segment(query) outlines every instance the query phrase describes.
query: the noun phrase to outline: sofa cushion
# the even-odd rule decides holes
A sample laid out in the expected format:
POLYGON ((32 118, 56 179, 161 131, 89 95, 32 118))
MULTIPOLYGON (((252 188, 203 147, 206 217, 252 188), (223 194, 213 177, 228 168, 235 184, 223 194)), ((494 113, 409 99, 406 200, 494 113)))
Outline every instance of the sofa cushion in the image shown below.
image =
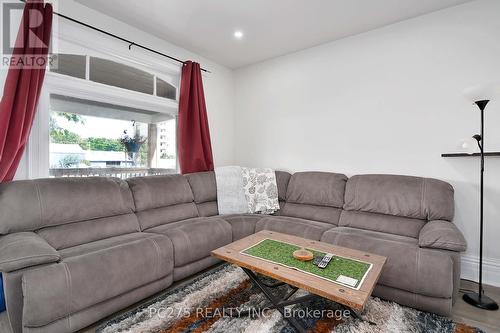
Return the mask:
POLYGON ((218 215, 218 208, 217 201, 208 201, 210 202, 199 203, 195 204, 198 212, 198 216, 203 217, 207 217, 214 216, 218 215))
POLYGON ((37 234, 47 241, 53 247, 58 250, 104 239, 111 237, 118 236, 140 231, 138 220, 134 213, 102 218, 79 222, 44 228, 37 231, 37 234))
POLYGON ((104 240, 80 246, 79 249, 66 249, 64 259, 59 263, 28 271, 23 274, 23 282, 22 286, 24 298, 23 317, 23 325, 30 327, 40 327, 89 307, 168 276, 173 273, 173 250, 171 241, 166 237, 159 235, 143 233, 136 233, 133 237, 127 236, 120 236, 116 239, 104 240))
POLYGON ((196 203, 200 203, 212 201, 217 201, 217 191, 214 171, 210 171, 208 172, 201 172, 189 174, 185 175, 192 190, 194 196, 194 200, 196 203))
POLYGON ((20 232, 3 236, 0 236, 0 272, 9 272, 33 266, 56 262, 60 260, 60 256, 58 252, 43 239, 33 232, 20 232))
POLYGON ((278 197, 279 201, 285 201, 286 199, 286 195, 288 186, 291 176, 291 174, 287 172, 283 171, 275 171, 276 179, 278 190, 278 197))
POLYGON ((363 211, 411 218, 425 220, 443 220, 452 221, 454 214, 454 191, 452 186, 445 182, 435 179, 394 175, 358 175, 352 177, 348 180, 346 188, 344 209, 352 211, 363 211))
POLYGON ((288 185, 286 199, 287 203, 305 204, 312 205, 342 208, 344 201, 344 195, 347 178, 345 175, 341 174, 325 172, 299 172, 292 175, 288 185))
POLYGON ((250 235, 254 234, 255 232, 256 223, 264 217, 264 215, 254 214, 246 214, 238 215, 224 215, 218 216, 231 224, 232 230, 232 237, 234 241, 241 239, 250 235))
POLYGON ((321 241, 336 245, 347 247, 387 257, 387 259, 378 282, 382 285, 432 297, 451 298, 453 294, 453 262, 451 256, 440 250, 423 249, 419 247, 415 238, 407 237, 372 231, 362 230, 344 227, 338 227, 325 232, 322 237, 321 241))
POLYGON ((194 203, 190 202, 191 203, 186 203, 152 209, 150 209, 136 213, 142 231, 146 229, 161 225, 179 221, 196 217, 198 217, 198 211, 194 203))
POLYGON ((68 248, 62 249, 58 251, 62 259, 65 259, 71 257, 79 256, 91 253, 96 252, 124 244, 133 242, 138 241, 144 239, 147 234, 141 232, 137 232, 124 235, 113 237, 108 238, 97 241, 91 242, 68 248))
POLYGON ((428 222, 422 229, 419 236, 419 246, 422 247, 462 252, 466 250, 466 241, 463 235, 453 223, 446 221, 441 221, 437 220, 428 222))
POLYGON ((344 193, 347 177, 342 174, 323 172, 300 172, 292 175, 287 187, 286 201, 279 215, 301 218, 329 223, 337 225, 339 220, 341 211, 344 201, 344 193))
POLYGON ((188 182, 184 176, 177 174, 173 175, 168 175, 144 177, 127 178, 127 183, 128 183, 132 192, 136 207, 136 211, 140 212, 145 210, 192 202, 194 201, 194 197, 188 182))
POLYGON ((133 197, 125 181, 114 178, 92 177, 84 178, 66 178, 44 179, 9 182, 0 184, 0 207, 2 207, 0 217, 0 234, 4 234, 23 231, 33 231, 45 227, 90 220, 106 217, 133 213, 134 209, 133 197))
POLYGON ((177 174, 171 175, 131 178, 127 179, 135 201, 137 215, 141 229, 143 230, 164 224, 191 218, 198 217, 198 211, 194 202, 194 197, 190 186, 186 177, 177 174))
POLYGON ((390 215, 357 211, 349 211, 343 210, 339 222, 339 226, 348 227, 382 232, 416 238, 418 238, 421 229, 427 223, 423 220, 390 215))
POLYGON ((211 251, 228 244, 232 242, 232 229, 230 224, 222 219, 217 217, 199 217, 163 225, 145 230, 149 233, 157 233, 165 235, 171 239, 174 249, 175 263, 175 267, 183 266, 211 255, 211 251))
POLYGON ((323 233, 333 227, 331 224, 297 218, 281 216, 272 216, 268 217, 265 217, 258 221, 256 225, 255 232, 258 232, 262 230, 268 230, 301 237, 313 240, 320 240, 323 233))
POLYGON ((301 218, 321 222, 329 223, 331 228, 338 225, 342 210, 339 208, 301 204, 286 202, 283 207, 279 215, 283 216, 301 218))
POLYGON ((193 193, 196 206, 198 210, 198 215, 203 217, 208 216, 213 216, 218 215, 217 198, 217 189, 216 185, 215 174, 212 170, 208 172, 203 172, 188 174, 185 175, 188 181, 193 193))

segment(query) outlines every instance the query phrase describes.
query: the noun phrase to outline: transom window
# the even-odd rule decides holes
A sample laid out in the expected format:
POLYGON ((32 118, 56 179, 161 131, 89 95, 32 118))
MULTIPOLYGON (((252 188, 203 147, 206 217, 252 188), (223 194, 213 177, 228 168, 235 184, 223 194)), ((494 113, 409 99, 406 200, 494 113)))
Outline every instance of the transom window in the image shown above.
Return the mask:
POLYGON ((153 74, 131 66, 107 59, 92 56, 69 54, 62 54, 55 55, 55 61, 51 64, 50 71, 56 73, 120 88, 142 93, 167 99, 176 100, 177 88, 171 84, 153 74))

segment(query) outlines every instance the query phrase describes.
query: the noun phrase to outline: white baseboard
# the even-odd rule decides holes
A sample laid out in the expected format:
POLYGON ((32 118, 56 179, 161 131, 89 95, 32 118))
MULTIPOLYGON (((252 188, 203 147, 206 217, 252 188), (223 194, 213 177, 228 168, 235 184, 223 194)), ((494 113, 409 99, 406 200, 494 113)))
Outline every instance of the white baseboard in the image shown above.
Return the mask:
MULTIPOLYGON (((496 259, 487 258, 483 258, 483 283, 489 285, 500 287, 500 260, 496 259)), ((472 256, 468 255, 463 255, 461 261, 461 278, 468 279, 478 281, 479 263, 479 257, 472 256)))

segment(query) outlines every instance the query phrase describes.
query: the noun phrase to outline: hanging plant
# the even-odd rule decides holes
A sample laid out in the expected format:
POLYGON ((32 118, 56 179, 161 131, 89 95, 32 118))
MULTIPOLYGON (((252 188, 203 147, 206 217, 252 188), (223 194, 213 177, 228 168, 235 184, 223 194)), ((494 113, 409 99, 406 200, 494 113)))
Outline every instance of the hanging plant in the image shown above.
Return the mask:
POLYGON ((125 146, 125 150, 129 153, 138 153, 142 145, 146 142, 147 138, 141 135, 135 121, 133 121, 134 132, 132 136, 131 137, 128 133, 126 129, 125 131, 124 129, 122 137, 120 138, 120 142, 125 146))

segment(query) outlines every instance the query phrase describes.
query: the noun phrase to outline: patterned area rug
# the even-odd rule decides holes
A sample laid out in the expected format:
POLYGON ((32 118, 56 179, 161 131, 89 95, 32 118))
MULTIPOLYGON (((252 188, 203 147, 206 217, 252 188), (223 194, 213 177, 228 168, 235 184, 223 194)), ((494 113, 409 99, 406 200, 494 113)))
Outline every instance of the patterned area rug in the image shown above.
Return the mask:
MULTIPOLYGON (((223 265, 201 275, 188 284, 174 289, 128 312, 105 323, 97 328, 97 333, 127 332, 132 333, 175 333, 214 332, 227 333, 234 332, 257 333, 294 333, 295 331, 277 310, 272 310, 250 317, 235 318, 228 315, 242 309, 257 306, 265 307, 267 304, 263 295, 254 287, 241 269, 230 265, 223 265)), ((373 297, 368 304, 363 314, 365 318, 378 324, 374 326, 351 317, 344 317, 341 309, 334 303, 324 299, 320 299, 289 308, 288 313, 293 313, 310 332, 359 333, 462 333, 483 332, 478 329, 454 322, 447 318, 405 307, 392 302, 387 302, 373 297)), ((285 294, 288 290, 288 286, 283 286, 276 290, 285 294)))

